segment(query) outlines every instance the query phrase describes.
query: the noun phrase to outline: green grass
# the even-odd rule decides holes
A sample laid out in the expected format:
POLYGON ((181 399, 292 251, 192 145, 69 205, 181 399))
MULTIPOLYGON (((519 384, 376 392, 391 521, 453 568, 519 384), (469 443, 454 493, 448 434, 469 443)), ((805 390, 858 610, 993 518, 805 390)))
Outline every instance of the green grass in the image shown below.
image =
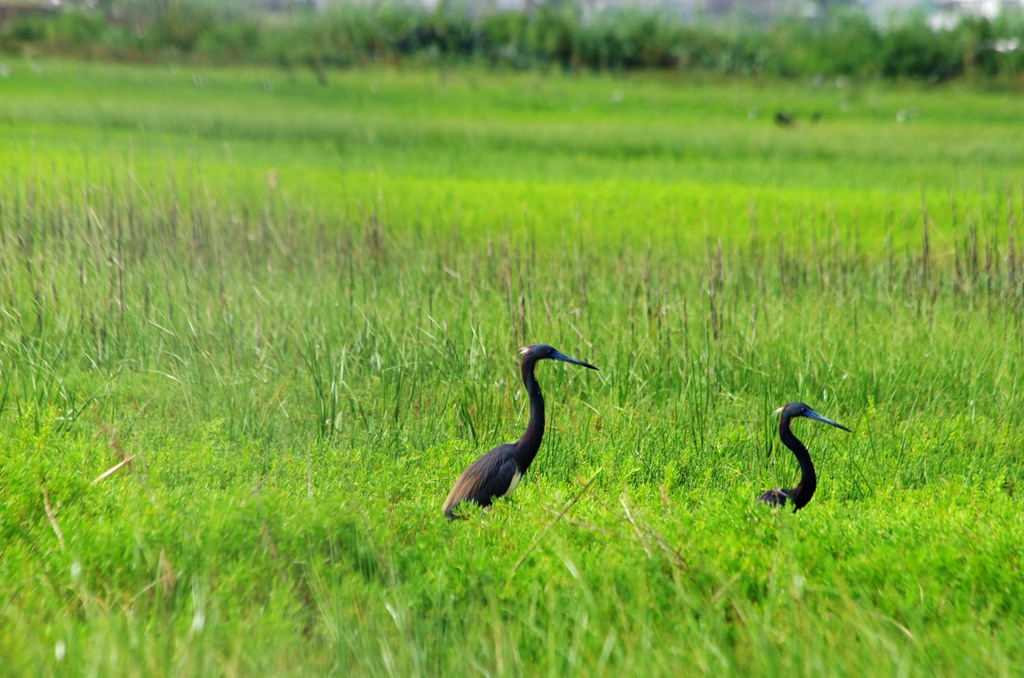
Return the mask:
POLYGON ((958 89, 831 88, 735 82, 379 70, 334 74, 328 87, 268 72, 140 69, 44 62, 40 73, 19 62, 0 84, 0 316, 0 655, 16 674, 639 674, 1019 675, 1024 660, 1023 481, 1024 282, 1021 153, 1013 98, 958 89), (441 519, 440 505, 461 469, 493 445, 519 437, 527 415, 514 349, 541 340, 601 367, 600 373, 540 365, 550 424, 538 459, 513 497, 454 526, 441 519), (797 465, 777 440, 772 409, 797 398, 855 430, 854 434, 797 423, 819 469, 819 491, 800 514, 772 511, 753 500, 763 489, 794 483, 797 465), (782 105, 804 116, 795 129, 778 129, 769 118, 782 105), (131 454, 131 466, 92 481, 131 454))

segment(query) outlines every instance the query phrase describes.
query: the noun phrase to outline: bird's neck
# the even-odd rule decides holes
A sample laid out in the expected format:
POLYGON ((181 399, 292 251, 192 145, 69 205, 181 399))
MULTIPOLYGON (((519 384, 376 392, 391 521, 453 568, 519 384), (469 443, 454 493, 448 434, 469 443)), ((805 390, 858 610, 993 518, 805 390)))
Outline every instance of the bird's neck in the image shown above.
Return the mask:
POLYGON ((797 439, 790 429, 790 421, 787 417, 780 421, 780 437, 782 441, 795 455, 801 470, 801 478, 799 483, 792 491, 792 499, 796 509, 800 509, 810 501, 816 490, 817 482, 815 469, 807 449, 801 441, 797 439))
POLYGON ((526 431, 516 444, 515 456, 520 472, 525 472, 535 457, 541 445, 545 424, 545 417, 544 402, 540 387, 535 377, 534 371, 535 361, 523 361, 521 367, 522 379, 530 401, 530 416, 526 431))

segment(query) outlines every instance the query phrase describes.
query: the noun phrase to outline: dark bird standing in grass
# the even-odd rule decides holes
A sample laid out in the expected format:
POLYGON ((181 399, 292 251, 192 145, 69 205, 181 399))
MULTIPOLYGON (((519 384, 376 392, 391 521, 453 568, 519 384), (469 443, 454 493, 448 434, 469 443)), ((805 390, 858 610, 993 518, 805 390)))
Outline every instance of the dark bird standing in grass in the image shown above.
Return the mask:
POLYGON ((508 495, 514 490, 534 459, 541 445, 545 423, 544 399, 534 373, 536 362, 545 359, 559 360, 597 370, 595 366, 567 356, 548 345, 538 344, 522 348, 521 376, 530 400, 530 417, 526 431, 518 442, 499 445, 478 459, 461 474, 445 501, 443 507, 445 516, 452 520, 458 518, 453 512, 462 501, 472 501, 486 508, 497 498, 508 495))
POLYGON ((797 486, 791 489, 776 488, 768 491, 761 495, 757 500, 773 506, 785 506, 788 500, 793 502, 795 512, 809 503, 816 489, 817 481, 815 470, 806 446, 791 433, 790 424, 792 419, 798 417, 806 417, 850 432, 850 429, 820 415, 802 402, 789 403, 775 412, 781 412, 779 431, 781 441, 796 455, 801 471, 801 479, 797 486))

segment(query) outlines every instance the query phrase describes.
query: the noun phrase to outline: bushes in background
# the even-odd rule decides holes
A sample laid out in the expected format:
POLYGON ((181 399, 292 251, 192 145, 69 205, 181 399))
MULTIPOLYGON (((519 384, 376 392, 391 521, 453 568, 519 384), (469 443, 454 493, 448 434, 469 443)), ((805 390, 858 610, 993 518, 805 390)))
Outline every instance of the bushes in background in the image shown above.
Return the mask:
POLYGON ((672 69, 713 73, 775 76, 846 75, 938 81, 966 74, 992 78, 1021 74, 1024 57, 1013 41, 1024 39, 1024 18, 1010 14, 996 21, 964 20, 951 30, 933 31, 922 15, 912 15, 883 29, 858 10, 841 7, 814 21, 796 17, 758 25, 733 21, 687 22, 672 13, 634 9, 609 10, 584 16, 575 4, 553 0, 538 4, 530 12, 507 12, 455 0, 442 1, 434 11, 397 2, 331 6, 319 12, 306 3, 280 2, 278 11, 200 0, 134 0, 125 6, 104 2, 96 9, 13 17, 0 30, 0 47, 3 51, 130 60, 183 59, 215 63, 277 64, 286 67, 310 66, 318 70, 376 62, 428 61, 474 61, 520 68, 557 66, 566 69, 622 70, 633 69, 672 69))

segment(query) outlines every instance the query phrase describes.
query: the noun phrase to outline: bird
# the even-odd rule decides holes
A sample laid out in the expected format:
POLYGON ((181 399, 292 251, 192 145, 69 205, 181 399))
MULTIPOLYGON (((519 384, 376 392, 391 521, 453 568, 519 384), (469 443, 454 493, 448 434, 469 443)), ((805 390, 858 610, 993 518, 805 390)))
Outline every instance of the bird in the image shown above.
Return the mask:
POLYGON ((779 432, 782 442, 795 454, 801 470, 801 479, 795 488, 788 489, 778 488, 767 491, 758 497, 759 501, 772 506, 785 506, 788 500, 793 503, 795 512, 808 504, 816 490, 817 480, 815 470, 806 446, 791 432, 790 425, 792 418, 803 417, 811 419, 851 432, 848 428, 819 414, 802 402, 792 402, 777 410, 773 414, 781 414, 779 425, 779 432))
POLYGON ((774 120, 777 125, 783 127, 788 127, 793 125, 796 117, 786 111, 780 111, 775 112, 774 120))
POLYGON ((532 463, 541 445, 545 423, 545 406, 540 386, 534 374, 536 362, 547 359, 561 361, 597 370, 595 366, 563 354, 551 346, 544 344, 534 344, 520 349, 521 361, 520 367, 522 379, 530 400, 530 418, 525 432, 517 442, 499 445, 476 460, 459 476, 443 505, 444 514, 450 521, 458 518, 454 511, 463 501, 472 501, 483 507, 489 507, 495 499, 511 494, 532 463))

